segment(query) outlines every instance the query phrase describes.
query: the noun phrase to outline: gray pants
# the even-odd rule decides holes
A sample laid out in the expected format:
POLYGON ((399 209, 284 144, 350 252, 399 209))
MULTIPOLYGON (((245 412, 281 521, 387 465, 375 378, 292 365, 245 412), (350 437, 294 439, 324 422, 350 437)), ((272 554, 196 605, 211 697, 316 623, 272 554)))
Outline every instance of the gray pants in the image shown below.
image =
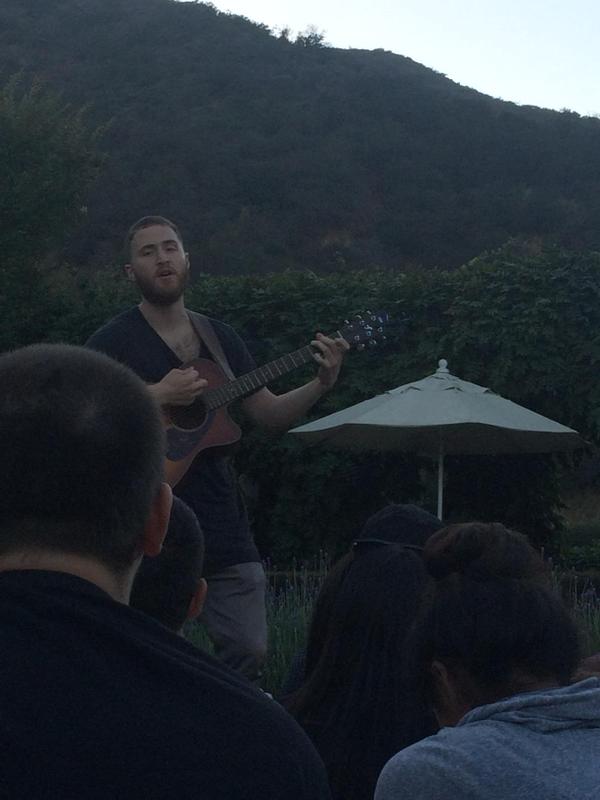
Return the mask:
POLYGON ((232 565, 220 572, 207 577, 208 591, 205 605, 199 620, 205 627, 215 649, 215 655, 230 667, 237 670, 253 681, 257 681, 261 673, 261 667, 266 655, 267 647, 267 631, 265 599, 266 576, 262 565, 259 561, 232 565))

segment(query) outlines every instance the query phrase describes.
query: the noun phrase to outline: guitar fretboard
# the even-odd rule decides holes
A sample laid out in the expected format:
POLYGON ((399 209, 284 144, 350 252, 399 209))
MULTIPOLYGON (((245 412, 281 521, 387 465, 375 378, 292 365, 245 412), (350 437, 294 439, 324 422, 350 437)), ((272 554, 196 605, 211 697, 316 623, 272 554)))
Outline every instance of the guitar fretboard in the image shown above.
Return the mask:
POLYGON ((253 391, 266 385, 273 380, 292 371, 293 370, 310 362, 314 362, 313 355, 313 348, 309 345, 276 359, 230 382, 206 391, 202 395, 205 406, 208 410, 215 410, 226 405, 235 400, 243 397, 253 391))

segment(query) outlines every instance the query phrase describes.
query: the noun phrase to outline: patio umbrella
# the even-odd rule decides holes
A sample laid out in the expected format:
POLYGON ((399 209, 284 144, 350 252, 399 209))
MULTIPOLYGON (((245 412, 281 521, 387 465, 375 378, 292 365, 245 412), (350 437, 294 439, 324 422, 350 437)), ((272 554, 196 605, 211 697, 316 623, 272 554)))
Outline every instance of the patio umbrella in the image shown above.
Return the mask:
POLYGON ((298 427, 289 432, 310 445, 322 443, 339 448, 412 452, 435 457, 438 463, 438 517, 442 519, 444 460, 445 454, 485 454, 538 453, 573 450, 586 444, 577 432, 498 395, 489 389, 460 379, 449 372, 446 359, 440 359, 437 371, 421 380, 406 384, 310 423, 298 427))

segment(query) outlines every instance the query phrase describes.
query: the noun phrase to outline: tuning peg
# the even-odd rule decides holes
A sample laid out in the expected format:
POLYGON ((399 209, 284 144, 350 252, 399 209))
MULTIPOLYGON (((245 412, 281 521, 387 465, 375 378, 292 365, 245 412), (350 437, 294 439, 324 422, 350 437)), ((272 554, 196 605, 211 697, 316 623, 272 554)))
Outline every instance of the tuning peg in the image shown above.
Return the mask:
POLYGON ((350 323, 348 319, 346 319, 345 321, 344 319, 344 324, 346 325, 350 325, 350 323))
POLYGON ((364 343, 360 343, 359 345, 358 343, 357 349, 358 351, 362 351, 365 349, 365 345, 364 343))
POLYGON ((373 347, 377 345, 377 341, 374 339, 370 339, 368 343, 370 347, 373 347))

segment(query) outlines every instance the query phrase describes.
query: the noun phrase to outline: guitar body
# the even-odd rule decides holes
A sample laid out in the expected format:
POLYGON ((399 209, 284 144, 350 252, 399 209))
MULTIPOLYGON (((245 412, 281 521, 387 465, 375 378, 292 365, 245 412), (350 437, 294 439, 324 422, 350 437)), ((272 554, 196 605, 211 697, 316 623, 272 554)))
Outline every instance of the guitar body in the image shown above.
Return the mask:
MULTIPOLYGON (((185 473, 196 456, 207 448, 222 447, 234 444, 241 439, 241 430, 228 414, 226 408, 234 400, 241 399, 295 368, 314 362, 313 349, 309 344, 302 348, 272 361, 230 381, 216 362, 206 359, 197 359, 186 364, 182 368, 195 367, 201 377, 207 380, 208 386, 191 406, 170 406, 163 409, 166 429, 167 443, 165 478, 171 486, 175 486, 185 473)), ((387 314, 367 312, 366 320, 359 315, 354 323, 348 322, 331 336, 342 338, 351 346, 363 349, 366 344, 373 345, 377 343, 378 335, 383 333, 383 324, 387 322, 387 314)))
MULTIPOLYGON (((207 409, 201 395, 191 406, 172 406, 163 408, 167 440, 167 449, 165 467, 165 479, 171 486, 175 486, 185 473, 196 456, 206 448, 219 447, 233 444, 241 439, 241 429, 230 417, 225 406, 215 409, 207 409)), ((227 385, 229 381, 217 364, 210 360, 200 358, 185 364, 183 368, 194 367, 202 378, 209 382, 206 391, 227 385)))

